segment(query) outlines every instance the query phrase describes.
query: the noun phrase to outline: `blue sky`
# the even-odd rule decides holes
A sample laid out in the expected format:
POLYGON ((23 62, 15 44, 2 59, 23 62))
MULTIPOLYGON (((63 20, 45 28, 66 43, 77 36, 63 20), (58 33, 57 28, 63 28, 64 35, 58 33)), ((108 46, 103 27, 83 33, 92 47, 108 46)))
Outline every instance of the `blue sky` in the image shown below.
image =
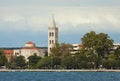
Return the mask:
POLYGON ((50 24, 53 12, 55 17, 57 27, 59 28, 59 42, 62 43, 62 42, 74 44, 75 43, 81 43, 80 38, 86 33, 90 31, 103 32, 109 34, 109 36, 113 39, 115 43, 120 43, 120 0, 0 0, 0 47, 22 47, 28 41, 33 41, 38 46, 47 46, 47 34, 48 28, 50 24))

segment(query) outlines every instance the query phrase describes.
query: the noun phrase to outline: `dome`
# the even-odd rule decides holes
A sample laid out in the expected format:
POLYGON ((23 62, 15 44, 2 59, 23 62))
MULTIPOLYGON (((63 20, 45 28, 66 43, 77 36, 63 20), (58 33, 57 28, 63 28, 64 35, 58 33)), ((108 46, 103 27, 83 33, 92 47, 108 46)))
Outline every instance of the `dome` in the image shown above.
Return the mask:
POLYGON ((34 44, 34 43, 30 41, 25 44, 34 44))
POLYGON ((30 41, 26 43, 25 46, 26 47, 35 47, 35 43, 34 43, 30 41))

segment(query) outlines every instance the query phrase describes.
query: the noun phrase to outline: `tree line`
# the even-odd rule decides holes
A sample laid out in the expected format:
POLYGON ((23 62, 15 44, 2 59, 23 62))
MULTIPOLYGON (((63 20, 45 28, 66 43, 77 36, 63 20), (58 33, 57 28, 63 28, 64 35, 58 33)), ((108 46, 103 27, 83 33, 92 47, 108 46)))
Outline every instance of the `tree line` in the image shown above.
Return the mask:
POLYGON ((48 57, 47 51, 43 58, 40 57, 35 54, 28 57, 28 61, 26 62, 25 58, 22 56, 15 56, 11 57, 11 58, 10 62, 7 62, 7 60, 2 52, 0 50, 0 66, 5 66, 10 69, 27 69, 25 68, 34 69, 96 69, 100 68, 113 69, 119 69, 120 67, 120 46, 118 46, 115 50, 113 44, 114 41, 107 35, 109 34, 101 33, 97 33, 93 31, 86 33, 81 39, 83 45, 81 49, 80 49, 75 53, 70 52, 74 50, 72 45, 71 44, 67 44, 63 43, 59 44, 58 43, 54 45, 54 46, 51 50, 51 52, 48 57))

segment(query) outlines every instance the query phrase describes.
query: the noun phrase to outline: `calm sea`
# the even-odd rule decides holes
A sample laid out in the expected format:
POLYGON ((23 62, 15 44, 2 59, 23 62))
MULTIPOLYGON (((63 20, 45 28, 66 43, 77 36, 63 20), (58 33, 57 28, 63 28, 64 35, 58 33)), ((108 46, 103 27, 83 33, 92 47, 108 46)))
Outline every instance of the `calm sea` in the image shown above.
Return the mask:
POLYGON ((0 81, 120 81, 120 72, 0 72, 0 81))

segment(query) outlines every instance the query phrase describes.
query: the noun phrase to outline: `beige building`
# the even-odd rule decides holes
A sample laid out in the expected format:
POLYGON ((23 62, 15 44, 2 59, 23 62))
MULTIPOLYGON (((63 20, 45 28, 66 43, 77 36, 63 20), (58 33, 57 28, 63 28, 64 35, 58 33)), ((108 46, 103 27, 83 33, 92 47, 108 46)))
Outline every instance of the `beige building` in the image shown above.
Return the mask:
POLYGON ((15 56, 20 56, 20 55, 24 56, 27 61, 28 59, 27 58, 32 55, 36 54, 37 56, 44 57, 44 53, 45 55, 44 51, 39 48, 36 47, 35 43, 34 43, 30 41, 24 44, 26 45, 22 48, 20 49, 16 49, 12 51, 14 51, 13 54, 15 56))
POLYGON ((28 57, 35 54, 38 56, 44 57, 42 56, 44 56, 43 52, 42 54, 40 49, 36 47, 35 43, 31 42, 27 42, 23 48, 22 48, 20 52, 22 52, 20 54, 25 57, 26 61, 28 57))

